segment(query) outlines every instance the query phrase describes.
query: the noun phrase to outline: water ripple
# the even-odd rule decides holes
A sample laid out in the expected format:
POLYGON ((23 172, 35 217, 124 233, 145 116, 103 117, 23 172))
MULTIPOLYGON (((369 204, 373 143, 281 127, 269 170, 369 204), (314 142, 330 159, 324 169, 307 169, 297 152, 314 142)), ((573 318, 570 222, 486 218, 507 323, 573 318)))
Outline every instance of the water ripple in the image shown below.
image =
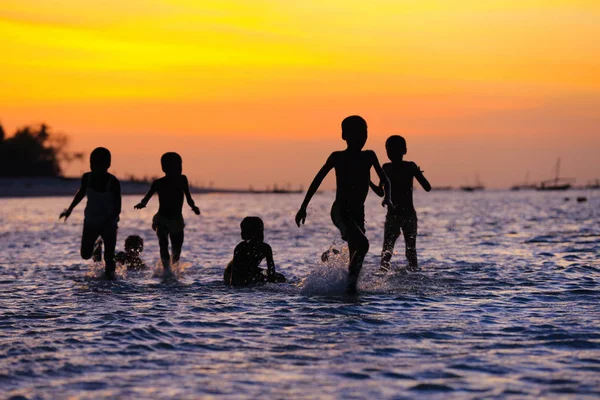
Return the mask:
MULTIPOLYGON (((81 212, 77 211, 66 225, 54 219, 69 199, 0 200, 0 237, 6 248, 0 254, 0 388, 3 398, 195 398, 202 397, 247 398, 397 398, 600 397, 600 213, 600 193, 587 193, 588 203, 565 203, 559 193, 418 193, 420 271, 406 273, 401 239, 392 265, 396 272, 383 276, 376 275, 384 214, 376 199, 370 197, 367 209, 367 232, 372 244, 360 282, 360 296, 345 297, 346 272, 344 254, 324 266, 319 255, 330 247, 344 247, 329 219, 330 194, 315 196, 306 226, 299 230, 292 222, 300 196, 209 195, 197 198, 203 209, 202 218, 188 218, 184 255, 186 266, 176 281, 164 282, 151 270, 136 272, 120 271, 116 283, 101 280, 102 267, 78 259, 81 212), (261 215, 267 224, 266 239, 274 249, 277 267, 289 278, 289 283, 237 290, 223 287, 220 275, 239 239, 239 221, 247 214, 261 215)), ((146 242, 145 261, 154 266, 158 257, 157 241, 149 227, 151 210, 132 211, 136 198, 125 197, 118 244, 129 234, 140 234, 146 242)))

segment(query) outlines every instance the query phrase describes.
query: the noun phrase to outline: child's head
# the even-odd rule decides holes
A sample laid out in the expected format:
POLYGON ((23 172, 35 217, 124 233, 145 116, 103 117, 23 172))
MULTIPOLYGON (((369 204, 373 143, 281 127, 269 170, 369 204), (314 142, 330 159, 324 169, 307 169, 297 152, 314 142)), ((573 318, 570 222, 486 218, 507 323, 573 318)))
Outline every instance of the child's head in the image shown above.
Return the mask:
POLYGON ((346 141, 349 148, 357 149, 359 150, 363 148, 367 140, 367 124, 365 120, 360 116, 354 115, 345 118, 342 122, 342 139, 346 141))
POLYGON ((388 138, 385 145, 388 157, 392 162, 397 161, 402 161, 403 157, 407 152, 407 147, 405 139, 401 136, 397 135, 393 135, 388 138))
POLYGON ((162 155, 161 160, 161 165, 163 172, 167 175, 181 175, 182 171, 182 160, 181 156, 177 153, 173 152, 169 152, 162 155))
POLYGON ((103 147, 99 147, 94 149, 90 155, 90 168, 92 172, 106 172, 110 168, 111 162, 111 154, 109 150, 103 147))
POLYGON ((243 240, 256 240, 262 242, 264 239, 264 224, 261 218, 253 216, 249 216, 244 218, 240 224, 241 230, 241 236, 243 240))
POLYGON ((136 235, 131 235, 126 238, 125 243, 125 250, 127 253, 134 252, 140 254, 143 250, 144 244, 143 240, 140 236, 136 235))

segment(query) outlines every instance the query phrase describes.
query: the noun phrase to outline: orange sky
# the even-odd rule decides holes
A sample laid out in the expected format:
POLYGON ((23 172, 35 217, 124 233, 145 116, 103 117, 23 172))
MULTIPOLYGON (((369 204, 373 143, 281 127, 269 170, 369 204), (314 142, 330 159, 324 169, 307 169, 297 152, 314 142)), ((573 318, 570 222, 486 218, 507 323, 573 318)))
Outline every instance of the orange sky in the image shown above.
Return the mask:
MULTIPOLYGON (((305 0, 301 2, 282 0, 147 1, 143 0, 88 2, 77 0, 3 0, 0 4, 0 77, 0 119, 9 133, 22 124, 45 122, 71 136, 73 149, 89 150, 103 144, 113 151, 113 169, 118 173, 159 174, 159 155, 173 149, 184 154, 185 172, 195 181, 231 187, 264 186, 275 182, 307 185, 329 152, 341 146, 339 123, 346 115, 359 114, 368 120, 370 132, 369 146, 385 161, 383 144, 387 135, 397 133, 408 138, 409 158, 418 162, 435 185, 464 184, 477 174, 490 186, 506 186, 523 179, 527 170, 532 180, 550 176, 557 155, 562 157, 564 175, 578 178, 579 184, 600 176, 600 5, 599 1, 495 1, 305 0)), ((71 165, 66 172, 79 173, 86 165, 71 165)))

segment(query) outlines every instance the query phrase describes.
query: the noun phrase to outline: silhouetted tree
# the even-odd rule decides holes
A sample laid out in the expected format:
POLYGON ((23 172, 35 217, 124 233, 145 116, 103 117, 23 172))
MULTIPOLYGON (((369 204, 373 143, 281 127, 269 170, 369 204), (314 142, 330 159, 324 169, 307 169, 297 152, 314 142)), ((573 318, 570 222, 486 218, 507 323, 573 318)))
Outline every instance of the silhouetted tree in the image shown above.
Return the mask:
POLYGON ((38 176, 59 176, 61 172, 60 162, 69 162, 83 157, 82 153, 67 152, 66 147, 68 140, 67 136, 51 133, 48 125, 42 124, 38 127, 26 126, 17 130, 12 137, 6 138, 2 127, 0 124, 0 176, 9 177, 38 176))

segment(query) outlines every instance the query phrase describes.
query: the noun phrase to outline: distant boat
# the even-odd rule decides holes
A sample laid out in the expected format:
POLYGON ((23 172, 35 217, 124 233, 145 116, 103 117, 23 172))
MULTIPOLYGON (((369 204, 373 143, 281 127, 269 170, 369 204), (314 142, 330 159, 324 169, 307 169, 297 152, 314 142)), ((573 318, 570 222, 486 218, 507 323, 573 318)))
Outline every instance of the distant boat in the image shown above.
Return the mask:
POLYGON ((529 183, 529 174, 527 171, 524 182, 519 184, 514 185, 510 188, 512 191, 527 190, 534 190, 538 187, 533 183, 529 183))
POLYGON ((590 182, 583 188, 586 189, 600 189, 600 179, 596 179, 595 182, 590 182))
POLYGON ((555 169, 556 169, 556 175, 554 179, 543 181, 539 184, 541 185, 537 187, 537 190, 544 191, 562 191, 570 189, 572 186, 572 182, 574 182, 574 178, 560 178, 560 158, 558 158, 555 169))
POLYGON ((455 189, 451 186, 437 186, 430 189, 433 191, 449 191, 455 189))
POLYGON ((485 187, 481 182, 478 175, 476 175, 476 178, 475 185, 469 185, 461 186, 460 188, 461 190, 467 192, 482 191, 486 188, 485 187))

